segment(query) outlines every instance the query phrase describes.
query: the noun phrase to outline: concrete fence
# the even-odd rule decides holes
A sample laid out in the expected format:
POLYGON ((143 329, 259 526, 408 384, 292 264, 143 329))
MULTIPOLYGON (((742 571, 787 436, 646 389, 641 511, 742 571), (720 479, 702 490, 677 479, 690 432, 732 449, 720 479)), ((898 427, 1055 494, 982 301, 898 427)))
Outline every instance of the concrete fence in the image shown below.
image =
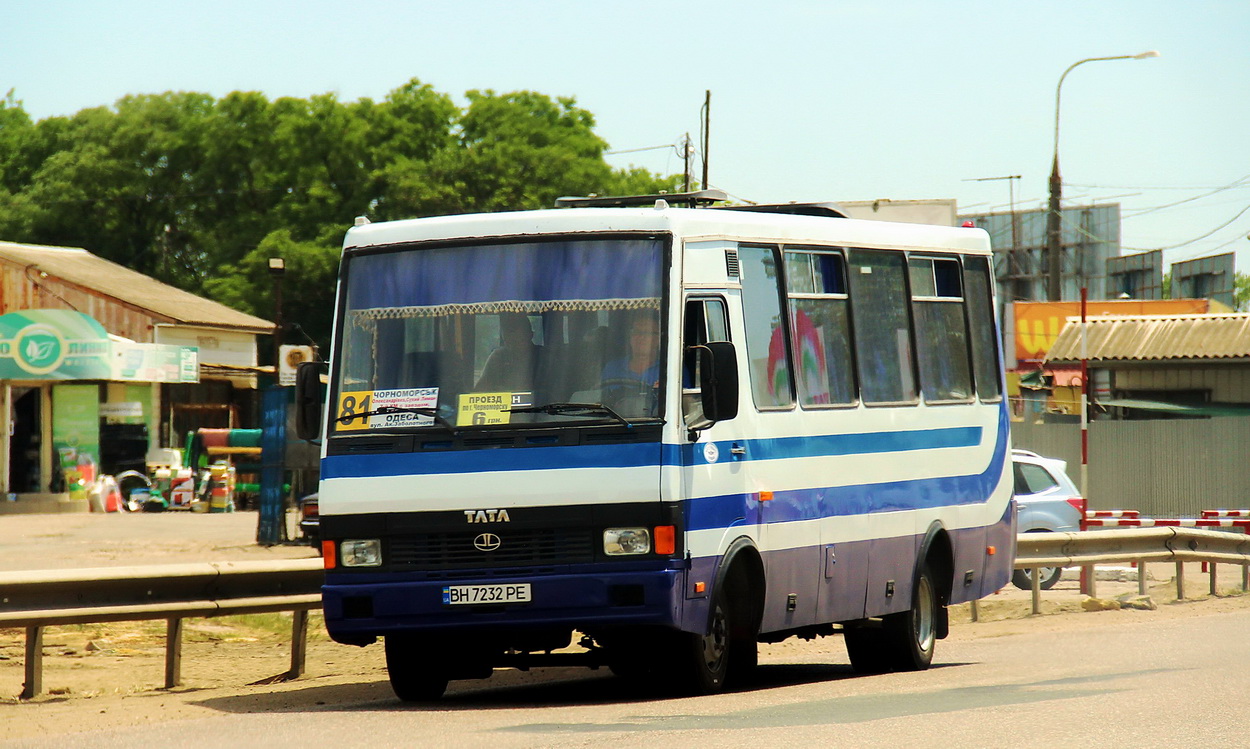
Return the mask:
MULTIPOLYGON (((1088 509, 1105 510, 1128 507, 1139 509, 1144 517, 1176 518, 1195 517, 1203 509, 1213 507, 1245 507, 1250 495, 1250 461, 1245 460, 1245 445, 1250 444, 1250 416, 1205 419, 1134 421, 1095 420, 1089 424, 1088 443, 1088 509)), ((1068 475, 1080 486, 1081 444, 1079 423, 1015 423, 1011 425, 1013 446, 1068 461, 1068 475)))

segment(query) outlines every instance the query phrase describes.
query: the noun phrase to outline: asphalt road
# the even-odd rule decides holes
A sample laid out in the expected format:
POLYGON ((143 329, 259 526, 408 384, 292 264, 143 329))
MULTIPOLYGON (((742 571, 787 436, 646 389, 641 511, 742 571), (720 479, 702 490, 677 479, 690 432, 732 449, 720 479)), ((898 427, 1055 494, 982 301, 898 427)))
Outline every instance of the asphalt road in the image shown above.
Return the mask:
POLYGON ((617 679, 578 670, 547 671, 526 685, 499 674, 488 682, 458 682, 437 707, 411 707, 397 702, 376 672, 337 685, 287 685, 287 708, 268 708, 261 693, 205 698, 200 704, 215 711, 211 717, 118 729, 0 743, 3 747, 134 746, 222 747, 259 745, 499 747, 662 746, 808 746, 826 744, 860 747, 1044 747, 1097 745, 1104 747, 1246 747, 1245 695, 1250 694, 1250 610, 1173 618, 1132 618, 1127 612, 1065 616, 1075 625, 1038 631, 1027 620, 1019 623, 1019 634, 943 641, 935 668, 923 673, 856 676, 850 670, 837 637, 764 658, 757 683, 741 691, 700 698, 658 698, 629 689, 617 679))

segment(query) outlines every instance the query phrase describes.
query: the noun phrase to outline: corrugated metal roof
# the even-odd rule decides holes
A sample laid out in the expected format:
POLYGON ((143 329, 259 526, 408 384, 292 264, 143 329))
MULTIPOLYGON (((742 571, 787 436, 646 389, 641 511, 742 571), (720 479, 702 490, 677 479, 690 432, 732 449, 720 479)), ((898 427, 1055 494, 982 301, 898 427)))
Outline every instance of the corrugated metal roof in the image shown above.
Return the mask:
MULTIPOLYGON (((1128 316, 1101 316, 1087 319, 1086 358, 1090 361, 1121 361, 1208 360, 1250 358, 1250 313, 1221 313, 1215 314, 1128 316)), ((1047 355, 1047 363, 1070 363, 1081 359, 1081 326, 1077 318, 1069 318, 1047 355)))
POLYGON ((177 288, 81 249, 0 242, 0 258, 26 266, 33 265, 50 275, 106 296, 111 297, 183 324, 228 328, 259 333, 272 332, 273 323, 177 288))

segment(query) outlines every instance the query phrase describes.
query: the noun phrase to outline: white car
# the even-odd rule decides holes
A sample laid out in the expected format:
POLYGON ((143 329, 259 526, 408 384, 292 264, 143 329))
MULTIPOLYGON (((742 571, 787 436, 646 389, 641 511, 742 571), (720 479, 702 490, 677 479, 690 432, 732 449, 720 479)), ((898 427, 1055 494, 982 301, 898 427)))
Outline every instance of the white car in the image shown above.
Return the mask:
MULTIPOLYGON (((1030 451, 1017 449, 1012 451, 1014 470, 1014 489, 1018 512, 1017 528, 1019 533, 1079 531, 1085 511, 1085 500, 1066 473, 1066 462, 1058 459, 1042 457, 1030 451)), ((1041 589, 1049 589, 1058 582, 1062 574, 1062 567, 1042 568, 1040 585, 1041 589)), ((1031 589, 1031 570, 1014 570, 1013 583, 1021 589, 1031 589)))

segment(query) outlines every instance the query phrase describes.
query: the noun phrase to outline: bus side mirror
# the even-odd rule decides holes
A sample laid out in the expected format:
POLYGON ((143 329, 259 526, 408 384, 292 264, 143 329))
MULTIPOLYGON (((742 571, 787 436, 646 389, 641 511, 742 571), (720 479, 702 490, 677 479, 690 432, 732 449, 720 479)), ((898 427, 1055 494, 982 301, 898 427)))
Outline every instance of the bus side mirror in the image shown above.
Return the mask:
POLYGON ((295 427, 298 438, 308 441, 316 440, 320 435, 323 406, 322 373, 328 371, 328 363, 319 361, 306 361, 300 363, 296 371, 295 408, 295 427))
POLYGON ((727 421, 736 417, 738 409, 739 389, 736 352, 733 343, 721 341, 704 343, 696 347, 700 361, 700 385, 702 397, 702 407, 704 416, 712 422, 727 421))

